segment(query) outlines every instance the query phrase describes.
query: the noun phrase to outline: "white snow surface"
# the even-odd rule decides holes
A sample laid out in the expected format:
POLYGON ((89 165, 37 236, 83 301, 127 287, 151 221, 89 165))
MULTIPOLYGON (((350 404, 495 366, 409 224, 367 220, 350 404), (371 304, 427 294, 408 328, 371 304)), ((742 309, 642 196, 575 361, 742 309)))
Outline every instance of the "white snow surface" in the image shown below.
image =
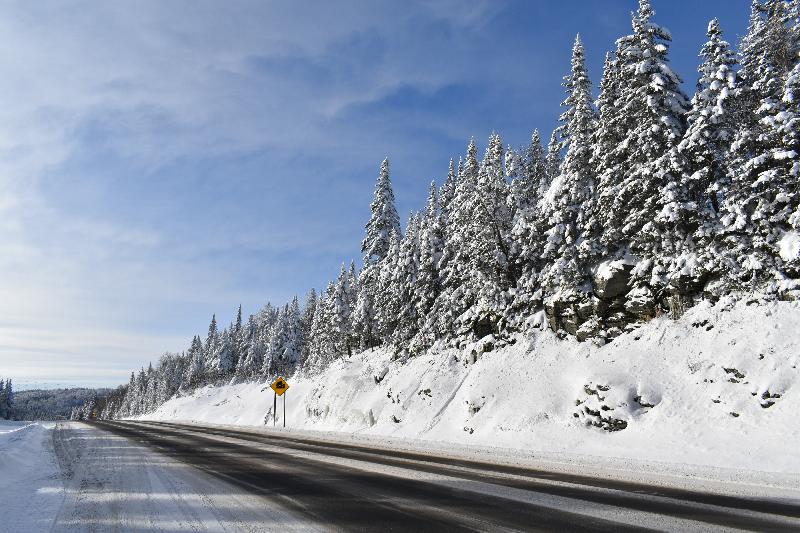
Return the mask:
POLYGON ((259 531, 265 523, 287 531, 310 531, 318 528, 289 513, 280 506, 215 478, 183 463, 173 460, 131 440, 116 436, 80 423, 52 424, 0 422, 0 533, 14 533, 112 531, 259 531))
POLYGON ((0 531, 50 531, 52 518, 57 512, 62 500, 61 485, 58 466, 53 456, 50 436, 51 426, 46 426, 36 423, 0 421, 0 492, 3 496, 0 500, 0 531))
MULTIPOLYGON (((677 320, 660 317, 604 346, 558 339, 548 331, 517 339, 517 343, 479 355, 476 362, 468 349, 436 349, 416 358, 393 360, 391 349, 370 350, 336 362, 318 376, 290 376, 286 402, 286 423, 289 431, 328 431, 328 436, 419 447, 433 450, 470 452, 527 463, 545 460, 555 464, 581 465, 581 470, 600 465, 623 472, 665 472, 672 475, 800 488, 800 424, 796 423, 800 405, 797 385, 800 350, 800 302, 769 302, 755 297, 699 304, 677 320), (624 430, 611 432, 586 424, 597 419, 587 409, 628 424, 624 430)), ((143 419, 186 421, 272 427, 273 394, 263 382, 204 388, 166 403, 143 419)), ((283 403, 278 398, 277 425, 283 424, 283 403)))
POLYGON ((789 231, 784 234, 779 242, 779 252, 782 259, 787 262, 797 259, 800 255, 800 232, 792 230, 794 231, 789 231))

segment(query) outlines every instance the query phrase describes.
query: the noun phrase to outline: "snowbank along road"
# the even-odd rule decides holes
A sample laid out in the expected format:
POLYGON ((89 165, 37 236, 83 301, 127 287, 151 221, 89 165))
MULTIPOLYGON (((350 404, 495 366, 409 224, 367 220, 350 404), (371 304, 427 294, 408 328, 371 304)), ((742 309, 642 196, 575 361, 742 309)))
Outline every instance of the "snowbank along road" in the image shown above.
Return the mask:
POLYGON ((800 504, 796 501, 726 496, 486 463, 425 454, 319 440, 305 436, 277 435, 251 430, 159 422, 98 422, 91 427, 68 425, 55 429, 55 450, 67 479, 67 494, 54 530, 138 530, 142 531, 217 530, 267 531, 271 530, 478 531, 596 531, 667 530, 671 531, 726 530, 785 531, 800 529, 800 504))

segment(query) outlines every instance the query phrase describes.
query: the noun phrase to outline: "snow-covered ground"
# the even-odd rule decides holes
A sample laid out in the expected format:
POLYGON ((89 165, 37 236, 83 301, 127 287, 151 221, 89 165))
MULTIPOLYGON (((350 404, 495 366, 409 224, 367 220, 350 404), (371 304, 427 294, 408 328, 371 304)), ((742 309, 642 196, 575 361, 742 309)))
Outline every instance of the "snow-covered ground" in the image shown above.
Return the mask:
POLYGON ((46 426, 36 423, 0 421, 0 502, 0 531, 24 531, 29 532, 48 531, 63 499, 58 465, 53 455, 51 435, 52 425, 46 426))
MULTIPOLYGON (((797 364, 800 357, 800 302, 764 302, 755 297, 696 306, 679 319, 658 318, 604 346, 559 339, 547 331, 475 357, 472 348, 435 350, 424 356, 395 362, 387 349, 368 351, 336 362, 320 376, 294 376, 286 396, 286 422, 289 429, 324 431, 363 440, 414 439, 429 449, 468 451, 482 449, 489 454, 583 465, 601 465, 620 470, 656 471, 734 481, 767 482, 776 486, 800 487, 800 424, 796 423, 800 405, 797 364)), ((173 399, 143 418, 260 426, 272 421, 273 394, 261 383, 202 388, 189 396, 173 399)), ((278 399, 277 422, 282 425, 282 401, 278 399)))
POLYGON ((287 530, 305 529, 297 518, 278 505, 246 492, 187 465, 168 458, 130 440, 78 423, 51 425, 0 422, 0 532, 29 533, 60 531, 76 532, 93 531, 256 531, 263 524, 276 524, 287 530))

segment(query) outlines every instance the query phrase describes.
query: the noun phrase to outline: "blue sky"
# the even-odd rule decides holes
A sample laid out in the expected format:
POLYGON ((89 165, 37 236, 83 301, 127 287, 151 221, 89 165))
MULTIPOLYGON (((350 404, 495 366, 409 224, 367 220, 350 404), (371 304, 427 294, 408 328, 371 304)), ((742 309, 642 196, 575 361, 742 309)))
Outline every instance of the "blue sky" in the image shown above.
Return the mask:
MULTIPOLYGON (((547 137, 555 125, 575 34, 581 32, 595 87, 599 82, 604 54, 619 36, 629 32, 634 0, 386 2, 150 1, 135 2, 10 1, 0 4, 0 375, 20 383, 113 385, 124 382, 131 368, 156 359, 163 350, 183 350, 194 333, 204 331, 213 312, 227 324, 239 303, 251 314, 267 301, 282 302, 313 287, 322 288, 345 260, 356 259, 380 161, 388 155, 401 216, 423 206, 430 180, 443 178, 450 157, 461 155, 471 135, 482 144, 493 130, 514 146, 525 143, 535 127, 547 137)), ((673 31, 672 62, 691 93, 707 21, 717 15, 731 43, 746 30, 749 0, 654 0, 657 22, 673 31)))

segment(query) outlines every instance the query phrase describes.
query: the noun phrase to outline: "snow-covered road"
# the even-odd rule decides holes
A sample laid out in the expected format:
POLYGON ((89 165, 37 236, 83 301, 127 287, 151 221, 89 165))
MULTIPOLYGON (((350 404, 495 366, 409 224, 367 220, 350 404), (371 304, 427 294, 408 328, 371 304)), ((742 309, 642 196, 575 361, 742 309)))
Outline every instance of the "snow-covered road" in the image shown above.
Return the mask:
POLYGON ((89 425, 80 423, 0 425, 0 532, 89 531, 336 531, 621 531, 632 530, 709 531, 739 530, 774 531, 800 529, 800 501, 771 490, 749 497, 633 482, 601 477, 482 462, 439 453, 331 441, 300 434, 157 422, 106 422, 89 425))
MULTIPOLYGON (((642 530, 701 531, 751 530, 760 531, 800 529, 800 504, 795 500, 772 498, 767 492, 756 498, 715 494, 600 478, 484 463, 428 453, 340 443, 293 435, 221 427, 153 422, 103 422, 99 427, 158 449, 168 457, 189 463, 204 471, 294 511, 306 526, 313 524, 327 529, 353 531, 615 531, 642 530)), ((264 530, 274 529, 267 523, 264 530)))

